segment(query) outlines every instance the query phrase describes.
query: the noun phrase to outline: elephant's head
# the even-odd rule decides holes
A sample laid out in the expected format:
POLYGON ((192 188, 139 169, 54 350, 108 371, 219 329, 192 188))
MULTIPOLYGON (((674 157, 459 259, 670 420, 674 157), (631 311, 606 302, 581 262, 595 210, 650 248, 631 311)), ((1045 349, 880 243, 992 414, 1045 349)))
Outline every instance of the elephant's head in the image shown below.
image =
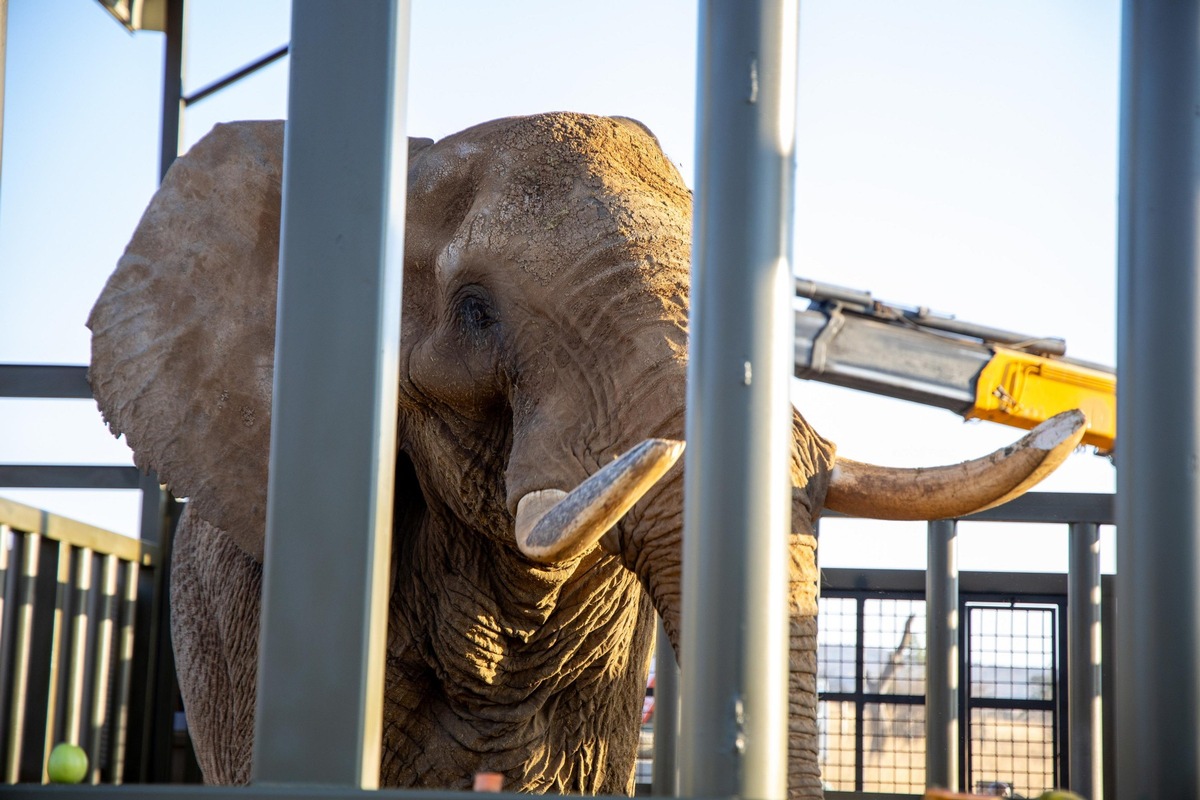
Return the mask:
MULTIPOLYGON (((394 553, 385 734, 384 783, 404 785, 464 785, 473 769, 502 770, 517 790, 629 791, 651 623, 648 594, 678 641, 683 485, 678 458, 683 440, 691 212, 690 194, 652 135, 636 122, 566 113, 492 121, 439 141, 410 140, 394 553)), ((189 496, 191 524, 212 547, 190 545, 180 574, 193 575, 220 559, 221 581, 193 581, 204 602, 189 601, 175 633, 244 660, 251 642, 228 643, 245 626, 192 619, 236 595, 257 621, 254 561, 262 561, 270 413, 283 122, 220 125, 172 168, 88 321, 94 333, 91 381, 113 432, 125 434, 140 466, 155 469, 178 496, 189 496), (229 580, 227 536, 241 549, 246 581, 229 580)), ((796 414, 793 429, 793 690, 805 696, 793 743, 793 789, 815 785, 815 520, 824 504, 866 515, 923 519, 962 514, 1021 492, 1075 446, 1061 421, 997 456, 947 470, 893 472, 845 461, 796 414)), ((184 674, 181 679, 197 710, 211 707, 212 686, 184 674)), ((231 780, 241 774, 210 765, 209 779, 231 780)), ((212 738, 229 735, 219 722, 199 722, 212 738)))

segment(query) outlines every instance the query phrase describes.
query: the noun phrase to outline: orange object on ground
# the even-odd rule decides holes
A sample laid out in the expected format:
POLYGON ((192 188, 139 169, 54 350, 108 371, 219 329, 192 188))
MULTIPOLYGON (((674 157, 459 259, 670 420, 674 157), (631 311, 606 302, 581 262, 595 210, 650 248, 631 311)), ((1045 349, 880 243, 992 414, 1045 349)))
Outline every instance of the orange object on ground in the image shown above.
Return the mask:
POLYGON ((473 789, 478 792, 502 792, 504 778, 503 774, 496 772, 480 772, 475 774, 473 789))

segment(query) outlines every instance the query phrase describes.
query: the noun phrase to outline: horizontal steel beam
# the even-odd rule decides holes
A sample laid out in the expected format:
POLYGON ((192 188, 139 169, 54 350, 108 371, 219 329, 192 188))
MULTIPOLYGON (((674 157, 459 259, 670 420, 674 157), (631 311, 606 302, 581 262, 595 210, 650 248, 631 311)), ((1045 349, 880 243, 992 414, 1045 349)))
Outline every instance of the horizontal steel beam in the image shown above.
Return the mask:
POLYGON ((36 465, 0 464, 0 487, 12 488, 63 489, 108 489, 129 490, 142 488, 140 482, 141 472, 134 466, 82 465, 36 465))
MULTIPOLYGON (((1030 492, 1000 506, 960 518, 968 521, 1039 523, 1061 523, 1084 522, 1108 525, 1115 524, 1114 495, 1097 493, 1070 493, 1030 492)), ((841 513, 825 509, 821 515, 826 518, 846 518, 841 513)))
POLYGON ((0 397, 63 399, 90 399, 94 396, 87 380, 87 367, 72 365, 46 365, 0 364, 0 397))

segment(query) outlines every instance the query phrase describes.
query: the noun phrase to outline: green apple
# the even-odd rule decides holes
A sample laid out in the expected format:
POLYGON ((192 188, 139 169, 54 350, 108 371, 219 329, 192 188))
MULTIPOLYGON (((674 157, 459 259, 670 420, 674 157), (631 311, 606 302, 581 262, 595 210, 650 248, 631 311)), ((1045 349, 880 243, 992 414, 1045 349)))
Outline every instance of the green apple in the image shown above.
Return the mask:
POLYGON ((1046 791, 1039 796, 1038 800, 1085 800, 1082 796, 1074 792, 1064 789, 1055 789, 1046 791))
POLYGON ((88 772, 88 757, 84 750, 76 745, 63 742, 58 744, 52 749, 48 762, 48 776, 51 783, 78 784, 84 780, 88 772))

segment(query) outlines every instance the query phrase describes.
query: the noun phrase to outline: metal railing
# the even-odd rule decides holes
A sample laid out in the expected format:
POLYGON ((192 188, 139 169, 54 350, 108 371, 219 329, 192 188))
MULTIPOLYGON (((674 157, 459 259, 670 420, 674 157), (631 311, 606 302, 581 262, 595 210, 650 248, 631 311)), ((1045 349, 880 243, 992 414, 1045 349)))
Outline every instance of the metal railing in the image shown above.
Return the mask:
POLYGON ((130 734, 136 728, 140 746, 144 702, 138 702, 134 688, 151 667, 149 630, 160 624, 153 575, 160 562, 157 546, 0 498, 0 718, 5 722, 0 731, 4 783, 45 782, 46 756, 57 741, 78 744, 89 756, 89 781, 119 784, 138 771, 130 734))

